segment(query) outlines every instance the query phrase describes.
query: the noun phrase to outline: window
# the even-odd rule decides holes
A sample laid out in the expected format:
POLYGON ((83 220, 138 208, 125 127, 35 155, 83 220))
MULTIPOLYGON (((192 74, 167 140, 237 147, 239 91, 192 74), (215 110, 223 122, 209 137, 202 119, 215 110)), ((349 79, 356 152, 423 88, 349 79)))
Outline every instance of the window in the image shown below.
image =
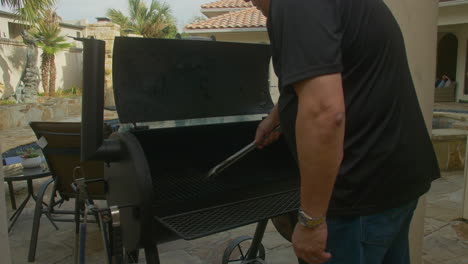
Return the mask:
POLYGON ((18 40, 20 41, 22 40, 21 33, 23 30, 27 30, 31 27, 22 24, 10 22, 8 22, 8 24, 10 35, 10 39, 18 40))

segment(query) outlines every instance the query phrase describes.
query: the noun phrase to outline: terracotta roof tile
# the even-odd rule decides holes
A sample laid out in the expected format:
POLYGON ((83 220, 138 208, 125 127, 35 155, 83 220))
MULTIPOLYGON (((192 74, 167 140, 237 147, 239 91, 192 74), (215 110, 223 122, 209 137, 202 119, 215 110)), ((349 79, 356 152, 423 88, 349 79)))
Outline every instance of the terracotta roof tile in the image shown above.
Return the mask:
MULTIPOLYGON (((243 0, 221 0, 213 2, 205 4, 204 3, 201 7, 204 9, 219 8, 247 8, 252 7, 252 6, 251 2, 246 2, 243 0)), ((439 2, 445 2, 454 1, 456 0, 439 0, 439 2)))
MULTIPOLYGON (((203 4, 202 7, 207 9, 212 8, 245 8, 252 7, 252 5, 250 2, 246 2, 243 0, 219 0, 221 1, 210 2, 212 3, 203 4)), ((454 1, 456 0, 439 0, 439 2, 443 2, 454 1)))
POLYGON ((246 2, 243 0, 221 0, 219 1, 213 2, 200 6, 204 9, 219 8, 248 8, 252 7, 252 4, 250 2, 246 2))
POLYGON ((190 24, 186 26, 186 29, 192 30, 199 29, 217 29, 240 28, 248 28, 267 27, 267 20, 265 16, 257 9, 253 7, 239 11, 233 12, 228 13, 195 23, 190 24))

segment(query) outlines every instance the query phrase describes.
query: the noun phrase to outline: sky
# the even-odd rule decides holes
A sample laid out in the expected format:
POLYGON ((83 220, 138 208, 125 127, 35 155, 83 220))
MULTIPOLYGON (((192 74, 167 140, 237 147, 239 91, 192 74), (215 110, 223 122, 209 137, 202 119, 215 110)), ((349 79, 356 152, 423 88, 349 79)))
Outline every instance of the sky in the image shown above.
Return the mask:
MULTIPOLYGON (((58 13, 62 18, 64 20, 87 19, 91 23, 96 22, 95 18, 105 16, 107 9, 112 8, 120 10, 126 14, 128 0, 58 0, 57 9, 58 13)), ((161 2, 165 2, 170 5, 173 15, 177 20, 178 29, 181 30, 194 16, 201 15, 200 10, 200 6, 205 3, 213 2, 216 0, 160 0, 161 2)), ((148 3, 152 0, 143 0, 148 3)), ((0 8, 0 9, 5 10, 5 8, 0 8)))

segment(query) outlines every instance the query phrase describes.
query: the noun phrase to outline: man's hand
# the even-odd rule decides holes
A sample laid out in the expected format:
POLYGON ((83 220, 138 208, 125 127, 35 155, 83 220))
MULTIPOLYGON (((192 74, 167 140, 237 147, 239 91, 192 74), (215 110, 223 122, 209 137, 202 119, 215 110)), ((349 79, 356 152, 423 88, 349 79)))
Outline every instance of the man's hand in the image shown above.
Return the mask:
POLYGON ((307 228, 301 225, 302 224, 297 224, 292 238, 293 247, 296 255, 301 259, 306 262, 310 264, 320 264, 325 262, 331 259, 331 254, 325 251, 328 235, 327 223, 324 223, 314 228, 307 228))
POLYGON ((257 146, 261 149, 271 144, 276 141, 277 141, 281 134, 281 132, 277 131, 272 132, 279 124, 279 116, 278 111, 276 105, 269 116, 260 123, 257 129, 255 137, 255 142, 257 146))

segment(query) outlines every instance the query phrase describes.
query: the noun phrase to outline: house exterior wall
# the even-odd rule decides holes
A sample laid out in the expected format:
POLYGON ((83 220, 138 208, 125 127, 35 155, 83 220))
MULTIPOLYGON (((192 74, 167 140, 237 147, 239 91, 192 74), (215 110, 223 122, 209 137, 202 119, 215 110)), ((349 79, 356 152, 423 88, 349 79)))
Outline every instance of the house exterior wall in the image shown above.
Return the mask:
MULTIPOLYGON (((0 38, 4 38, 18 40, 22 40, 19 34, 22 26, 25 26, 25 24, 16 20, 14 15, 10 14, 0 13, 0 38), (10 32, 10 28, 14 28, 14 32, 10 32)), ((77 31, 83 37, 86 32, 85 27, 63 24, 65 23, 61 23, 61 31, 60 35, 66 37, 67 41, 74 44, 76 48, 77 47, 81 48, 81 42, 71 39, 66 36, 77 37, 77 31)))
POLYGON ((85 30, 71 27, 62 26, 60 35, 66 37, 66 41, 73 44, 75 46, 73 47, 82 48, 82 42, 72 39, 71 37, 85 37, 85 30))
MULTIPOLYGON (((6 89, 5 94, 7 97, 13 93, 20 79, 25 64, 27 47, 22 42, 5 39, 0 39, 0 82, 4 84, 6 89)), ((77 87, 82 88, 82 50, 76 48, 59 52, 56 56, 57 82, 56 90, 63 89, 69 89, 73 87, 77 87)), ((39 68, 41 61, 40 56, 42 51, 39 47, 39 54, 37 64, 39 68)), ((43 93, 42 81, 39 86, 39 91, 43 93)))
POLYGON ((26 26, 27 25, 23 23, 16 20, 15 21, 15 16, 11 14, 6 15, 4 14, 0 14, 0 26, 1 38, 16 39, 18 38, 18 40, 20 39, 18 34, 20 33, 19 31, 22 26, 26 26))
POLYGON ((8 25, 9 39, 21 41, 22 40, 21 33, 24 28, 28 28, 28 26, 24 24, 18 23, 16 23, 12 21, 8 21, 8 25))
POLYGON ((468 23, 468 4, 464 4, 462 5, 444 6, 439 8, 438 25, 441 26, 468 23))
POLYGON ((9 38, 9 37, 8 20, 1 17, 0 18, 0 38, 9 38))
POLYGON ((452 33, 458 38, 458 53, 456 77, 457 84, 456 93, 456 100, 468 100, 468 95, 464 95, 465 79, 467 70, 466 67, 467 50, 468 32, 468 4, 461 4, 463 5, 443 6, 439 8, 438 27, 438 42, 446 33, 452 33))
MULTIPOLYGON (((396 17, 402 29, 405 40, 409 63, 419 101, 426 123, 426 127, 430 130, 432 121, 432 113, 434 98, 434 90, 436 63, 437 30, 438 0, 385 0, 396 17)), ((410 235, 410 240, 412 264, 422 264, 422 250, 424 231, 425 197, 421 198, 413 219, 410 235)))
POLYGON ((452 33, 457 37, 458 41, 458 53, 456 77, 455 78, 457 82, 456 95, 457 100, 468 100, 468 94, 464 95, 464 89, 466 80, 465 78, 467 70, 466 67, 467 50, 468 34, 468 23, 463 24, 440 26, 438 28, 438 42, 445 34, 452 33))

